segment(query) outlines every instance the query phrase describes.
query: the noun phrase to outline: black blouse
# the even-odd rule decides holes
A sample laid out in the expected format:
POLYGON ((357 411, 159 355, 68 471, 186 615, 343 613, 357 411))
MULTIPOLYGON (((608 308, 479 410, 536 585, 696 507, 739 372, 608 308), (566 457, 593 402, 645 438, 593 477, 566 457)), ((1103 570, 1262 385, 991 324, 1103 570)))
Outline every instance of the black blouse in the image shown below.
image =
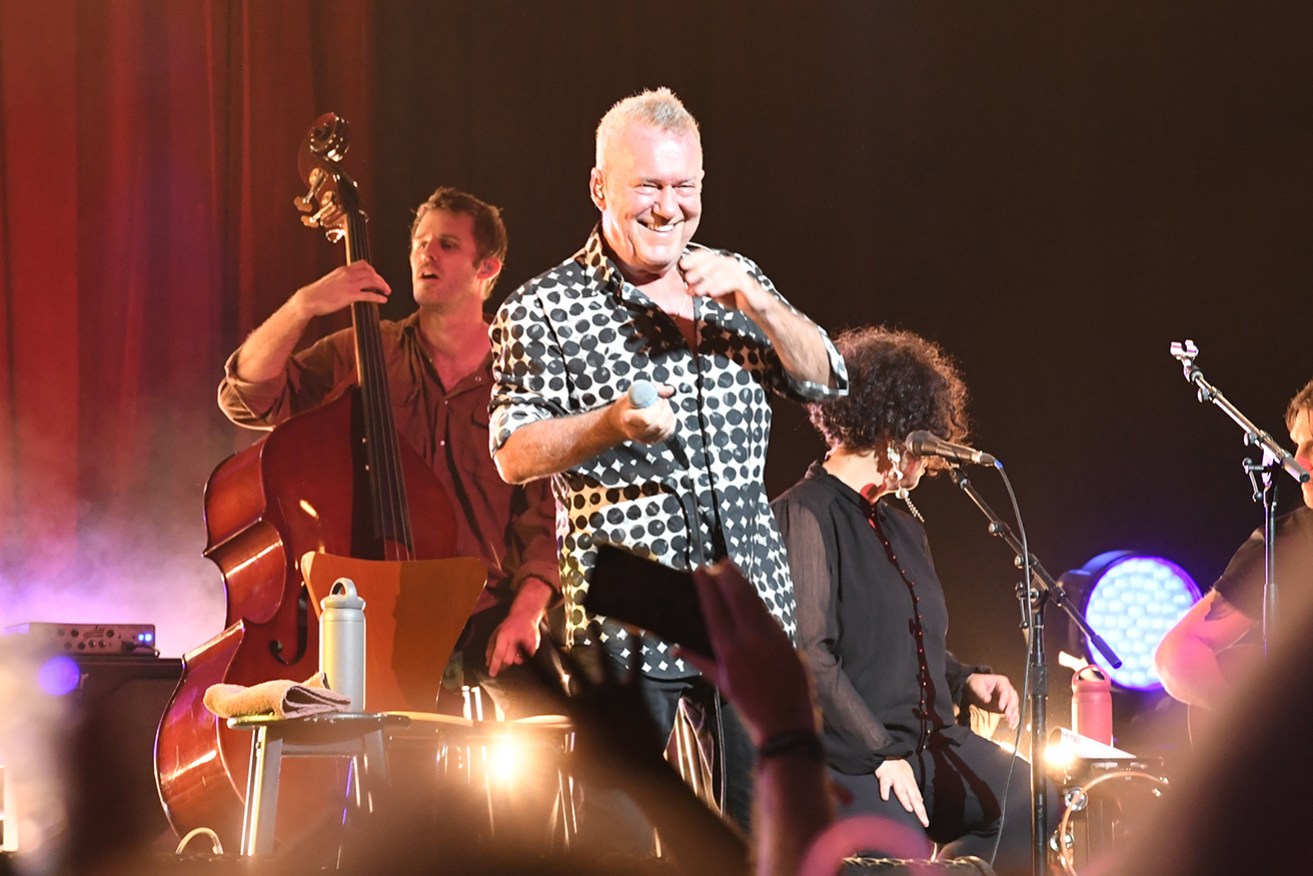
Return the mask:
POLYGON ((901 758, 928 747, 961 741, 971 730, 955 723, 953 703, 960 699, 967 675, 987 669, 963 666, 945 647, 948 619, 944 596, 921 524, 885 499, 872 504, 818 464, 812 464, 805 478, 772 503, 788 552, 796 594, 799 643, 816 682, 828 763, 841 772, 855 775, 873 772, 887 757, 901 758))

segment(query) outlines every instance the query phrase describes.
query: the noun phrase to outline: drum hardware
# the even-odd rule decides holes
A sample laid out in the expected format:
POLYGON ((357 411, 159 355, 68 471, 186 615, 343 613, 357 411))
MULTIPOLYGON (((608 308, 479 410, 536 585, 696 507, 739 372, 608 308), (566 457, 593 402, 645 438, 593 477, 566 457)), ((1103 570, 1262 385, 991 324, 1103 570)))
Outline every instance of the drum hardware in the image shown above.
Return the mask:
POLYGON ((1049 841, 1064 874, 1077 876, 1079 867, 1084 868, 1096 862, 1134 834, 1136 827, 1165 794, 1169 781, 1162 773, 1161 759, 1113 760, 1077 760, 1065 772, 1061 784, 1064 809, 1056 829, 1049 841))

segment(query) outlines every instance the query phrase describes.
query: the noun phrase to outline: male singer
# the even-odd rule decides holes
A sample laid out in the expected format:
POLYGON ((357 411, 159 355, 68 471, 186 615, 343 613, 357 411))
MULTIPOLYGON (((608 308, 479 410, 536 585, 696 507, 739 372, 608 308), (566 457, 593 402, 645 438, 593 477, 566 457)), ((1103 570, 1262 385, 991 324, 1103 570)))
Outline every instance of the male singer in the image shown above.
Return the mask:
MULTIPOLYGON (((784 551, 768 507, 762 477, 771 419, 768 392, 811 401, 842 395, 847 386, 843 362, 823 331, 786 302, 756 265, 745 257, 691 243, 702 212, 703 161, 698 124, 675 95, 663 87, 615 103, 598 125, 589 192, 601 219, 579 252, 510 295, 492 325, 495 385, 492 401, 492 447, 500 473, 512 483, 550 475, 564 517, 561 544, 562 579, 570 637, 583 637, 586 619, 582 602, 598 544, 612 542, 681 570, 694 568, 728 556, 740 568, 787 631, 794 631, 793 596, 784 551)), ((601 643, 616 660, 640 662, 643 685, 658 721, 668 732, 681 698, 708 693, 696 670, 673 654, 669 643, 648 637, 639 640, 609 622, 602 628, 601 643)), ((752 752, 729 706, 703 696, 708 723, 723 708, 729 813, 742 825, 749 822, 752 752)))

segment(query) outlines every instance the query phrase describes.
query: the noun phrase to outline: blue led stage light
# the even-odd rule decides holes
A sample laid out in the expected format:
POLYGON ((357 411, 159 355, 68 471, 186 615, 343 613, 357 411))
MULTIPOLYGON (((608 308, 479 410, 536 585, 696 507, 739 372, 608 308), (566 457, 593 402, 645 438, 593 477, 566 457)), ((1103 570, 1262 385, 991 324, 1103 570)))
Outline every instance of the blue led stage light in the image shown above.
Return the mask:
MULTIPOLYGON (((1153 654, 1162 637, 1200 597, 1200 590, 1189 574, 1176 564, 1163 558, 1138 554, 1128 551, 1112 551, 1097 556, 1080 569, 1063 576, 1065 586, 1076 585, 1081 595, 1081 606, 1092 628, 1107 641, 1123 662, 1123 667, 1114 670, 1096 650, 1087 648, 1088 658, 1107 672, 1115 686, 1140 691, 1161 690, 1161 683, 1153 666, 1153 654)), ((1078 594, 1074 591, 1069 594, 1075 599, 1078 594)))

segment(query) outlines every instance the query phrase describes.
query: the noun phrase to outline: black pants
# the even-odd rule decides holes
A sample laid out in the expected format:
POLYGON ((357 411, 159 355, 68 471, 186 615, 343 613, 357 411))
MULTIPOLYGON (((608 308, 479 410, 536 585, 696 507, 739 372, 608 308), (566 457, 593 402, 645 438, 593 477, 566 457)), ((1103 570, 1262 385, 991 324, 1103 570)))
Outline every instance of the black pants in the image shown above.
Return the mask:
MULTIPOLYGON (((668 739, 674 726, 680 698, 690 698, 697 706, 712 740, 723 738, 725 755, 723 760, 726 814, 746 831, 751 823, 753 749, 740 720, 714 687, 698 676, 679 679, 656 679, 641 675, 638 682, 641 693, 662 739, 668 739), (719 719, 716 708, 717 700, 720 704, 719 719)), ((585 784, 580 819, 581 848, 602 848, 608 856, 647 858, 654 852, 652 826, 645 813, 623 792, 611 788, 585 784)), ((717 755, 712 766, 712 775, 717 791, 721 784, 721 745, 712 744, 717 755)), ((576 649, 575 656, 580 662, 598 658, 598 654, 587 649, 576 649)))
POLYGON ((680 698, 690 698, 703 720, 703 727, 717 754, 712 760, 712 776, 718 799, 724 802, 724 813, 746 832, 750 830, 752 807, 752 772, 755 753, 745 730, 732 705, 721 696, 718 690, 699 676, 677 679, 657 679, 644 676, 640 682, 644 696, 664 738, 668 738, 674 726, 680 698))
MULTIPOLYGON (((938 746, 908 758, 920 787, 930 823, 929 829, 922 828, 915 815, 906 811, 891 791, 889 801, 880 798, 879 781, 873 774, 854 776, 829 770, 833 779, 852 794, 852 803, 839 806, 839 817, 861 814, 875 814, 926 835, 924 857, 931 855, 931 841, 940 845, 940 859, 973 855, 992 862, 999 875, 1030 874, 1032 858, 1029 762, 1018 757, 1014 765, 1011 753, 973 733, 959 745, 938 746), (1006 807, 1000 840, 1000 817, 1006 807)), ((874 856, 887 855, 889 850, 871 849, 862 852, 874 856)), ((1052 813, 1057 800, 1054 795, 1048 811, 1052 813)))

